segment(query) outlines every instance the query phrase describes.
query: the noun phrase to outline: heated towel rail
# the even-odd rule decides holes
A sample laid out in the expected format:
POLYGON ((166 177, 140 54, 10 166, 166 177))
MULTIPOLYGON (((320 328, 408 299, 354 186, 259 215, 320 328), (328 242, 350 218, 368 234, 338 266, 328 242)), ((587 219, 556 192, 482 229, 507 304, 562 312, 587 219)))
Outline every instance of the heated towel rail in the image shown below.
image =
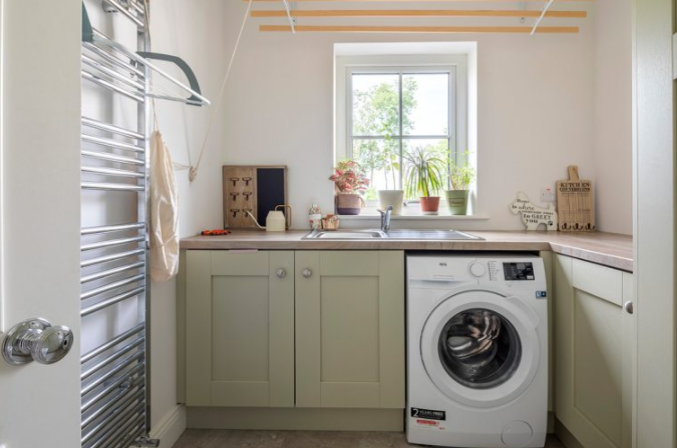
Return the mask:
MULTIPOLYGON (((83 214, 92 201, 93 194, 100 203, 125 201, 136 205, 135 218, 127 222, 118 222, 81 229, 81 265, 83 340, 91 336, 87 333, 99 322, 109 322, 111 329, 106 329, 105 341, 81 356, 81 424, 83 448, 126 448, 130 446, 158 446, 158 441, 149 439, 150 406, 149 321, 148 217, 149 121, 149 68, 131 59, 120 50, 82 41, 82 72, 83 86, 87 83, 136 103, 136 127, 129 129, 86 116, 82 116, 82 166, 83 214), (123 307, 136 308, 135 322, 120 325, 115 314, 123 307)), ((138 32, 138 52, 150 51, 145 6, 142 0, 106 0, 107 13, 117 11, 134 23, 138 32)))

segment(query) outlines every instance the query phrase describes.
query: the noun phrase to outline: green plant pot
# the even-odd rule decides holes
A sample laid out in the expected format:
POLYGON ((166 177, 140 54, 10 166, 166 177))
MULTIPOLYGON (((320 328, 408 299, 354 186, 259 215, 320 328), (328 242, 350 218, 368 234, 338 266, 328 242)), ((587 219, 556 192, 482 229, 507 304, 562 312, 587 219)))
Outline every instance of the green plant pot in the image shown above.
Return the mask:
POLYGON ((450 214, 453 215, 466 215, 468 207, 469 190, 445 190, 445 194, 450 214))

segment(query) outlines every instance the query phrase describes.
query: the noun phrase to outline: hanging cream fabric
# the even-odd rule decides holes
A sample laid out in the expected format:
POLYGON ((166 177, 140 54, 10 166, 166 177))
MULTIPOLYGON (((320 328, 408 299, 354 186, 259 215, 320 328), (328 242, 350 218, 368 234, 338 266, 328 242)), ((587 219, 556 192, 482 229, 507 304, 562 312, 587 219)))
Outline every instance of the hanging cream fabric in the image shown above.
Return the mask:
POLYGON ((150 273, 152 281, 165 281, 170 279, 178 273, 179 263, 179 237, 178 192, 174 172, 174 168, 170 153, 159 131, 154 131, 151 138, 150 177, 150 273))

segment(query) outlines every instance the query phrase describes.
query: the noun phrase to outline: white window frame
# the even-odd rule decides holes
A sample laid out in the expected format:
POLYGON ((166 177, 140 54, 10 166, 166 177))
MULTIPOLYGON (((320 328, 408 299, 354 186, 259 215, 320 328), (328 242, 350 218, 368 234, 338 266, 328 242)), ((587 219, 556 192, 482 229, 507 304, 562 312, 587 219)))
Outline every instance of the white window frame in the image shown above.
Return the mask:
MULTIPOLYGON (((334 162, 352 157, 352 89, 351 80, 353 74, 368 73, 450 73, 449 128, 451 158, 458 163, 463 163, 468 145, 468 58, 466 54, 430 55, 336 56, 335 127, 335 139, 334 162)), ((429 136, 406 136, 407 139, 431 138, 429 136)), ((400 140, 405 136, 398 136, 400 140)))

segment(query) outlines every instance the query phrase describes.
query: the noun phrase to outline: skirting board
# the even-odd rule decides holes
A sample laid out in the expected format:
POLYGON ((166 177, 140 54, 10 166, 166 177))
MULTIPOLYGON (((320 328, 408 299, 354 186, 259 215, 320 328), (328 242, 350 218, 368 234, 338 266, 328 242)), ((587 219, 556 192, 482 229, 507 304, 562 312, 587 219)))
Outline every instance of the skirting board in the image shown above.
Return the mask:
POLYGON ((170 448, 174 445, 186 429, 186 408, 182 405, 176 405, 161 419, 159 423, 152 428, 150 435, 151 439, 160 439, 162 447, 170 448))
POLYGON ((404 428, 404 410, 400 409, 325 409, 303 408, 218 408, 188 407, 187 412, 187 427, 193 429, 226 429, 261 430, 305 430, 328 431, 383 431, 402 432, 404 428))

